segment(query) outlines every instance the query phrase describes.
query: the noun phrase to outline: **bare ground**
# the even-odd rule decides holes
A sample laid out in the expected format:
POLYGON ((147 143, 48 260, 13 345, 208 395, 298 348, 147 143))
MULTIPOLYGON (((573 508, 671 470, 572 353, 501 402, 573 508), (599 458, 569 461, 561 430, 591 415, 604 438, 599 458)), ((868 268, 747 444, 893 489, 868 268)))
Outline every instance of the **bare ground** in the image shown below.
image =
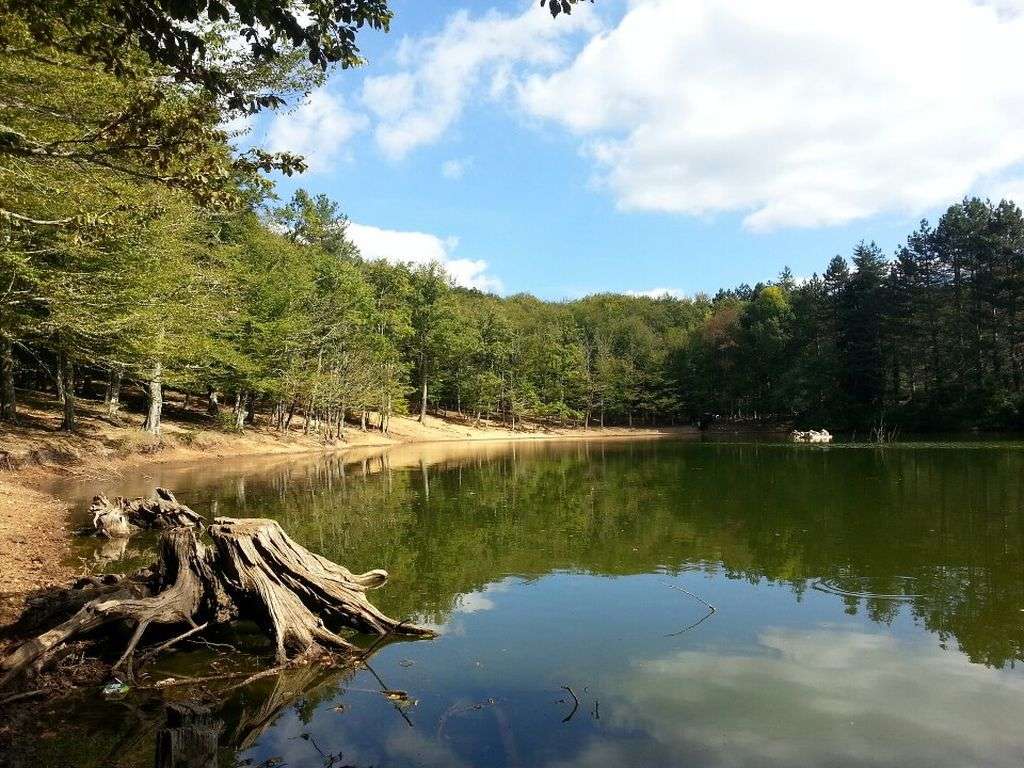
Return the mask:
POLYGON ((67 582, 72 576, 72 569, 64 564, 69 535, 66 525, 68 506, 60 500, 42 492, 16 483, 5 477, 0 477, 0 582, 3 586, 0 595, 0 626, 15 618, 22 594, 41 587, 67 582))

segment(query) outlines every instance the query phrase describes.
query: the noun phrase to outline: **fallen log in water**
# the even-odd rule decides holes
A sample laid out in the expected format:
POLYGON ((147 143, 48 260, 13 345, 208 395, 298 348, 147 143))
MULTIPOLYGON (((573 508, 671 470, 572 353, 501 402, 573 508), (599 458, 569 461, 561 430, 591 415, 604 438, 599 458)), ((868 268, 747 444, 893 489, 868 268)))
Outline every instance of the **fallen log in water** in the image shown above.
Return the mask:
POLYGON ((165 529, 179 527, 193 527, 201 530, 206 526, 201 515, 178 501, 168 489, 157 488, 153 497, 130 499, 117 497, 112 501, 103 495, 95 496, 90 507, 95 534, 108 538, 128 537, 137 529, 165 529))
POLYGON ((181 627, 182 636, 196 634, 200 625, 214 626, 240 618, 251 618, 274 639, 276 660, 280 664, 301 654, 314 655, 318 650, 352 652, 356 647, 327 626, 329 622, 369 633, 432 636, 432 632, 388 618, 370 603, 364 592, 384 584, 388 574, 381 569, 355 575, 343 567, 309 551, 289 538, 275 520, 217 518, 208 531, 213 546, 204 545, 197 527, 171 527, 161 535, 158 563, 109 587, 55 627, 24 643, 0 662, 0 689, 29 667, 42 669, 66 643, 114 624, 126 622, 135 630, 112 671, 132 680, 135 652, 149 626, 181 627))

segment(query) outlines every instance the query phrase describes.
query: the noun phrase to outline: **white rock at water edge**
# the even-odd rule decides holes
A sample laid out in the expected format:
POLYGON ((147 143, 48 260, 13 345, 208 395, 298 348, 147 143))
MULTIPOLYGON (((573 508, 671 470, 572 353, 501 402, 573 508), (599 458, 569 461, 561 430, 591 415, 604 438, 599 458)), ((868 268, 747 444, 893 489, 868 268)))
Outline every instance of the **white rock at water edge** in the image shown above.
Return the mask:
POLYGON ((832 443, 833 437, 827 430, 823 429, 819 431, 815 430, 801 431, 795 429, 792 433, 792 439, 797 442, 816 443, 832 443))

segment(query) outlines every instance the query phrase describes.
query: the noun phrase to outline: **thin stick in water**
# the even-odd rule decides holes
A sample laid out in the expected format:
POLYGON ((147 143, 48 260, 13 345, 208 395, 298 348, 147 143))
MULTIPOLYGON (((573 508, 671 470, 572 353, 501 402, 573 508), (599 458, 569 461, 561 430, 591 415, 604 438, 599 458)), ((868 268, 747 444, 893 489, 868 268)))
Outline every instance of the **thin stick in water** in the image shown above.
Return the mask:
POLYGON ((573 702, 573 707, 570 713, 561 721, 564 723, 570 721, 577 711, 579 707, 580 703, 578 698, 571 687, 567 685, 560 686, 572 696, 573 702))

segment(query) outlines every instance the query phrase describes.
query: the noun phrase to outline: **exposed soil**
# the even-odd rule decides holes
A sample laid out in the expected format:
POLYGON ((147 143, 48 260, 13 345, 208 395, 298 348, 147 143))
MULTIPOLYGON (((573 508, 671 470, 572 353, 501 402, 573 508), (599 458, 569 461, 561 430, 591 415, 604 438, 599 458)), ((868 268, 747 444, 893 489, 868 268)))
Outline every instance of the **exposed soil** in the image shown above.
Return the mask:
POLYGON ((0 584, 4 585, 0 597, 0 626, 14 620, 20 608, 21 595, 32 590, 69 581, 74 575, 71 567, 65 564, 69 539, 67 520, 68 506, 61 500, 37 490, 16 483, 0 475, 0 584))

